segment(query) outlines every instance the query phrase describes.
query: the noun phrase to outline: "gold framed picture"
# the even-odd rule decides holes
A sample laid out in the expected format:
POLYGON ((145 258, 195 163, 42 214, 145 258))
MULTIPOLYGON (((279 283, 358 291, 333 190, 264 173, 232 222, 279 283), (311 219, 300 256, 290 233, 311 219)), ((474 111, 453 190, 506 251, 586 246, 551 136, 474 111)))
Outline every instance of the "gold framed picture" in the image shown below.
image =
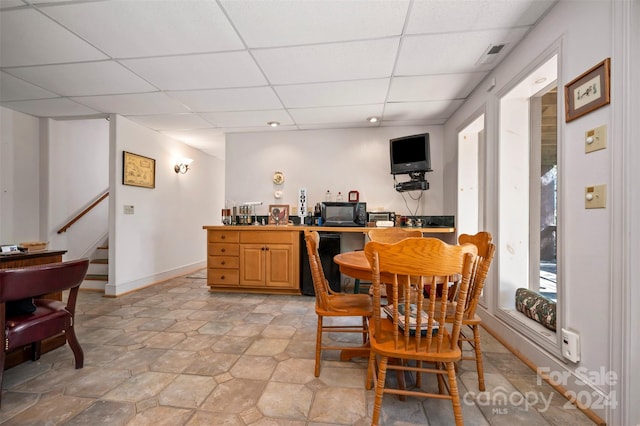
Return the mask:
POLYGON ((155 188, 155 160, 151 158, 123 151, 123 184, 148 188, 155 188))
POLYGON ((569 122, 588 113, 605 105, 610 103, 610 58, 607 58, 565 85, 565 121, 569 122))
POLYGON ((277 225, 288 224, 289 216, 289 205, 269 205, 269 211, 268 224, 277 225))

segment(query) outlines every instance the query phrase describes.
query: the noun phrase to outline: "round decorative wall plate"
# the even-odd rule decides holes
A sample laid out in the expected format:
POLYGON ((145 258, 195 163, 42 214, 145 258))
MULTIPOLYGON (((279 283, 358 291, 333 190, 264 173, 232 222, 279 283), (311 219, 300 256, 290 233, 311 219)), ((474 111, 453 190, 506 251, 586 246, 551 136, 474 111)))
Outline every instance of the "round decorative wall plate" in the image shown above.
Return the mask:
POLYGON ((284 183, 284 174, 281 172, 274 172, 273 177, 273 183, 279 185, 283 183, 284 183))

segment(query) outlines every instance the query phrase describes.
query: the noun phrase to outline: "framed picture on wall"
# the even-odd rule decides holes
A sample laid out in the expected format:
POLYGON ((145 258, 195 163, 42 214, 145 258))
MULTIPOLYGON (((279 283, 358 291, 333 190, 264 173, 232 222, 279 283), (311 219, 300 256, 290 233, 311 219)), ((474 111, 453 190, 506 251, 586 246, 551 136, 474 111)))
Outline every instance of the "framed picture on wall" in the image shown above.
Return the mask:
POLYGON ((268 224, 277 225, 288 224, 289 216, 289 205, 269 205, 269 211, 268 224))
POLYGON ((151 158, 123 151, 123 184, 148 188, 155 188, 155 160, 151 158))
POLYGON ((607 58, 601 62, 582 74, 572 81, 565 85, 565 121, 569 122, 605 105, 610 103, 610 58, 607 58))

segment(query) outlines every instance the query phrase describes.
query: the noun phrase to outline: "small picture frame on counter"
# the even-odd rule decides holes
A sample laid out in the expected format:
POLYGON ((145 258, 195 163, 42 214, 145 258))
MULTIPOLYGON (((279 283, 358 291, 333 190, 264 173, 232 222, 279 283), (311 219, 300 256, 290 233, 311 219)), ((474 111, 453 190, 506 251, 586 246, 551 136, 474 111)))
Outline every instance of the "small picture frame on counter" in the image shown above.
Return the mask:
POLYGON ((273 205, 269 205, 269 210, 268 225, 280 225, 284 224, 284 225, 288 224, 289 216, 289 205, 275 205, 271 204, 273 205))

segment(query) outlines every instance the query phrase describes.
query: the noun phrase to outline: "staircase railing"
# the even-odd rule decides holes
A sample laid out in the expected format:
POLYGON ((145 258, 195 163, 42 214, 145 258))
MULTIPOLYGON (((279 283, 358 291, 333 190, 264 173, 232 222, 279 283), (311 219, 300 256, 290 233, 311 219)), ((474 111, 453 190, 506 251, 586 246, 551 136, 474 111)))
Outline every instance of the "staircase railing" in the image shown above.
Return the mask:
POLYGON ((66 232, 68 228, 69 228, 81 218, 85 215, 95 207, 109 195, 109 191, 108 190, 101 195, 92 203, 86 208, 78 214, 60 229, 56 232, 59 234, 66 232))

